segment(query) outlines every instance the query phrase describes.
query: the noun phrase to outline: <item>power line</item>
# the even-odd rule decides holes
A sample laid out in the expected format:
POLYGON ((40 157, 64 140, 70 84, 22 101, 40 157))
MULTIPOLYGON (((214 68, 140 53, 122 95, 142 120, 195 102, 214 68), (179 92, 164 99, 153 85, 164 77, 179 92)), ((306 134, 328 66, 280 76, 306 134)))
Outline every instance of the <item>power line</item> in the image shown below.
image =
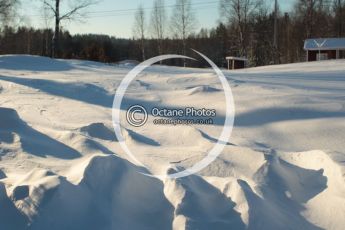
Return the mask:
MULTIPOLYGON (((125 16, 129 16, 134 14, 132 13, 124 13, 120 14, 112 14, 96 15, 89 15, 85 17, 87 18, 91 18, 108 17, 125 16)), ((204 7, 200 7, 192 9, 192 12, 197 12, 199 10, 211 9, 215 9, 219 7, 213 6, 202 6, 204 7)))
MULTIPOLYGON (((106 16, 104 17, 111 16, 118 16, 131 15, 138 9, 136 8, 129 8, 125 9, 119 9, 100 11, 89 11, 84 14, 90 15, 86 17, 91 18, 96 16, 99 17, 106 16), (92 16, 92 14, 105 14, 103 15, 96 15, 92 16), (116 13, 114 14, 108 14, 110 13, 116 13)), ((210 5, 217 4, 220 2, 218 1, 208 1, 206 2, 202 2, 186 4, 186 5, 195 6, 210 5)), ((167 8, 165 9, 173 8, 180 5, 166 5, 162 7, 159 8, 167 8)), ((147 7, 142 9, 145 11, 153 10, 155 8, 153 7, 147 7)), ((42 15, 27 15, 28 17, 32 17, 43 18, 42 15)))
MULTIPOLYGON (((136 8, 132 8, 130 9, 124 9, 112 10, 102 11, 98 11, 88 12, 91 13, 100 13, 117 12, 131 11, 135 11, 138 9, 136 8)), ((197 5, 214 4, 217 3, 218 5, 219 1, 209 1, 207 2, 203 2, 195 3, 185 4, 188 5, 192 6, 197 5)), ((173 8, 181 5, 177 5, 175 4, 173 5, 168 5, 157 7, 160 8, 173 8)), ((153 7, 145 7, 147 8, 143 8, 143 10, 151 10, 155 8, 153 7)))

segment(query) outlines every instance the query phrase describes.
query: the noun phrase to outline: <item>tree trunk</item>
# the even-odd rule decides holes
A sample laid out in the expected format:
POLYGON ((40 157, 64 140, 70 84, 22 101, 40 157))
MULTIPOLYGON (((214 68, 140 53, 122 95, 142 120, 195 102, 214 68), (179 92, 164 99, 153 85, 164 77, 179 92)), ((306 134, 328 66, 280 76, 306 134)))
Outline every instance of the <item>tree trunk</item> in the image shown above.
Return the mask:
POLYGON ((275 0, 274 15, 274 33, 273 50, 273 63, 276 64, 280 64, 280 61, 278 45, 278 2, 279 1, 275 0))
POLYGON ((51 57, 54 58, 58 57, 59 55, 59 43, 60 25, 60 13, 59 9, 60 4, 60 0, 56 0, 55 15, 55 29, 52 44, 52 48, 51 57))
MULTIPOLYGON (((158 44, 158 51, 159 55, 162 55, 163 54, 162 49, 163 51, 162 45, 163 47, 162 43, 162 39, 160 38, 159 37, 158 44)), ((162 65, 162 60, 160 60, 160 65, 162 65)))
POLYGON ((338 0, 338 6, 339 16, 338 14, 339 20, 338 36, 338 37, 342 37, 343 33, 343 4, 341 0, 338 0))
MULTIPOLYGON (((183 38, 183 56, 186 56, 186 38, 183 38)), ((186 60, 184 57, 183 62, 183 66, 186 67, 186 60)))
POLYGON ((143 37, 141 38, 141 42, 142 56, 142 61, 145 61, 146 60, 145 49, 145 38, 143 37))

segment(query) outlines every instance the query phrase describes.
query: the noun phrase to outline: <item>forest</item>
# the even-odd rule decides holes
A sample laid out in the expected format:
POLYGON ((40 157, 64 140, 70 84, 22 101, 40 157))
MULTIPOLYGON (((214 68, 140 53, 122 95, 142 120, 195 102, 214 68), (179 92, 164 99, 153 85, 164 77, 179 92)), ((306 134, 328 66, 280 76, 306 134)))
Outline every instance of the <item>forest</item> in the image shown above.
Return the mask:
MULTIPOLYGON (((61 22, 65 19, 73 20, 74 13, 96 4, 91 1, 80 1, 66 13, 62 15, 59 9, 60 0, 41 0, 47 11, 51 10, 51 16, 55 21, 55 28, 32 28, 15 25, 12 19, 16 18, 16 8, 20 6, 20 0, 0 0, 0 18, 1 22, 0 35, 0 54, 24 54, 37 55, 67 59, 82 59, 110 63, 114 63, 125 60, 134 60, 141 61, 162 54, 182 54, 193 56, 192 48, 201 52, 214 61, 220 67, 226 67, 225 56, 247 57, 251 66, 300 62, 305 60, 305 52, 303 48, 304 40, 308 38, 343 37, 345 32, 345 0, 297 0, 292 10, 288 12, 281 12, 278 0, 274 8, 270 7, 265 0, 219 0, 219 24, 214 28, 202 28, 198 30, 196 26, 197 20, 194 14, 192 0, 176 0, 176 4, 169 16, 163 0, 155 0, 152 9, 146 10, 139 6, 134 15, 135 19, 132 38, 120 38, 111 36, 94 34, 72 34, 61 27, 61 22)), ((185 65, 180 61, 171 60, 163 64, 174 65, 185 65)), ((187 66, 194 66, 203 67, 206 63, 188 62, 187 66)))

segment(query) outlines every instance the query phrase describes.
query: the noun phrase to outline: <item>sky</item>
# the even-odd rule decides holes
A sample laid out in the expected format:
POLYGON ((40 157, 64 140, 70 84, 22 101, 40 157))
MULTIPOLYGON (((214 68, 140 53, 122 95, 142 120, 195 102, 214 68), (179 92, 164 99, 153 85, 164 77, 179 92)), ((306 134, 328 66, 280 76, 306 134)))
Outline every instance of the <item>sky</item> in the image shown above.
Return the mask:
MULTIPOLYGON (((83 34, 87 33, 100 34, 105 34, 122 38, 128 38, 132 37, 132 29, 134 21, 134 14, 137 8, 141 3, 144 8, 146 16, 146 21, 149 22, 149 18, 151 14, 152 5, 154 0, 99 0, 98 4, 90 6, 86 11, 86 19, 74 21, 66 21, 62 23, 63 27, 73 34, 83 34)), ((192 5, 193 11, 198 22, 197 25, 196 32, 202 28, 211 28, 216 26, 220 20, 219 11, 219 0, 192 0, 192 5)), ((44 27, 45 23, 42 17, 42 5, 39 0, 23 0, 21 7, 21 14, 24 18, 23 23, 28 26, 39 27, 44 27), (33 1, 35 5, 32 7, 33 1)), ((290 0, 279 0, 280 9, 284 12, 289 11, 292 7, 294 1, 290 0)), ((175 0, 165 0, 166 9, 168 16, 171 14, 175 0)), ((73 0, 63 0, 61 4, 68 7, 68 2, 73 0)), ((267 0, 269 5, 273 6, 274 0, 267 0)), ((63 12, 66 7, 62 7, 63 12)))

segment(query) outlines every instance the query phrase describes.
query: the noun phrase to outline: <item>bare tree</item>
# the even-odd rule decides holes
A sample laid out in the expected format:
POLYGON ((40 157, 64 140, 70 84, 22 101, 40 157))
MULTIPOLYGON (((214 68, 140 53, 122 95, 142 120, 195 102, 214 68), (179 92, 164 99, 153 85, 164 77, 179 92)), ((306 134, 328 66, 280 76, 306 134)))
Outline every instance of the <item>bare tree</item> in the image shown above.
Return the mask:
POLYGON ((280 64, 280 56, 278 44, 278 33, 279 35, 278 27, 279 9, 278 0, 275 0, 274 9, 274 28, 273 45, 273 63, 276 64, 280 64))
POLYGON ((304 38, 321 37, 328 36, 331 31, 331 23, 329 22, 329 18, 331 7, 330 1, 320 0, 298 0, 295 6, 295 10, 296 18, 303 23, 304 38))
POLYGON ((142 57, 142 61, 146 59, 145 54, 145 35, 146 31, 145 16, 144 10, 142 6, 143 5, 140 5, 137 10, 135 14, 135 21, 133 27, 133 31, 134 37, 138 38, 140 41, 140 45, 142 57))
POLYGON ((310 38, 314 32, 314 16, 315 12, 316 0, 307 0, 305 4, 306 8, 306 20, 305 22, 306 26, 306 30, 307 38, 310 38))
POLYGON ((163 42, 165 34, 166 16, 164 0, 155 0, 151 16, 151 31, 152 35, 156 40, 157 38, 157 42, 158 52, 160 56, 163 52, 163 42))
MULTIPOLYGON (((187 39, 190 34, 194 31, 196 24, 196 20, 191 7, 191 0, 176 0, 176 3, 173 12, 171 20, 171 28, 174 35, 176 37, 182 40, 182 51, 183 55, 186 55, 187 39)), ((186 66, 186 62, 184 59, 184 66, 186 66)))
POLYGON ((50 10, 53 15, 55 19, 55 27, 52 45, 51 57, 54 58, 58 56, 59 54, 59 43, 60 25, 61 21, 66 20, 72 20, 76 18, 77 16, 81 17, 82 16, 81 11, 91 5, 96 3, 96 0, 74 0, 70 1, 70 5, 66 11, 62 13, 61 10, 61 4, 60 4, 62 0, 42 0, 45 6, 50 10))
POLYGON ((303 22, 304 28, 305 38, 309 38, 313 36, 314 34, 314 30, 315 20, 314 20, 316 9, 316 0, 299 0, 296 4, 295 8, 297 15, 303 22))
POLYGON ((10 18, 10 14, 12 13, 15 6, 18 2, 17 0, 0 0, 0 16, 1 24, 3 24, 9 20, 10 18))
POLYGON ((52 19, 49 14, 50 9, 44 4, 43 5, 41 13, 43 18, 42 23, 43 28, 44 26, 44 41, 42 55, 47 56, 52 55, 48 53, 52 51, 51 50, 49 47, 50 27, 51 29, 52 25, 52 19))
POLYGON ((344 24, 345 26, 344 19, 345 15, 344 11, 345 7, 345 4, 343 0, 333 0, 333 7, 335 14, 335 21, 336 33, 338 37, 342 37, 344 33, 344 24))
POLYGON ((227 19, 230 24, 236 28, 238 36, 238 41, 239 55, 243 56, 247 55, 247 50, 248 40, 250 36, 249 23, 250 17, 255 11, 257 9, 263 4, 263 0, 221 0, 220 3, 221 15, 227 19))

